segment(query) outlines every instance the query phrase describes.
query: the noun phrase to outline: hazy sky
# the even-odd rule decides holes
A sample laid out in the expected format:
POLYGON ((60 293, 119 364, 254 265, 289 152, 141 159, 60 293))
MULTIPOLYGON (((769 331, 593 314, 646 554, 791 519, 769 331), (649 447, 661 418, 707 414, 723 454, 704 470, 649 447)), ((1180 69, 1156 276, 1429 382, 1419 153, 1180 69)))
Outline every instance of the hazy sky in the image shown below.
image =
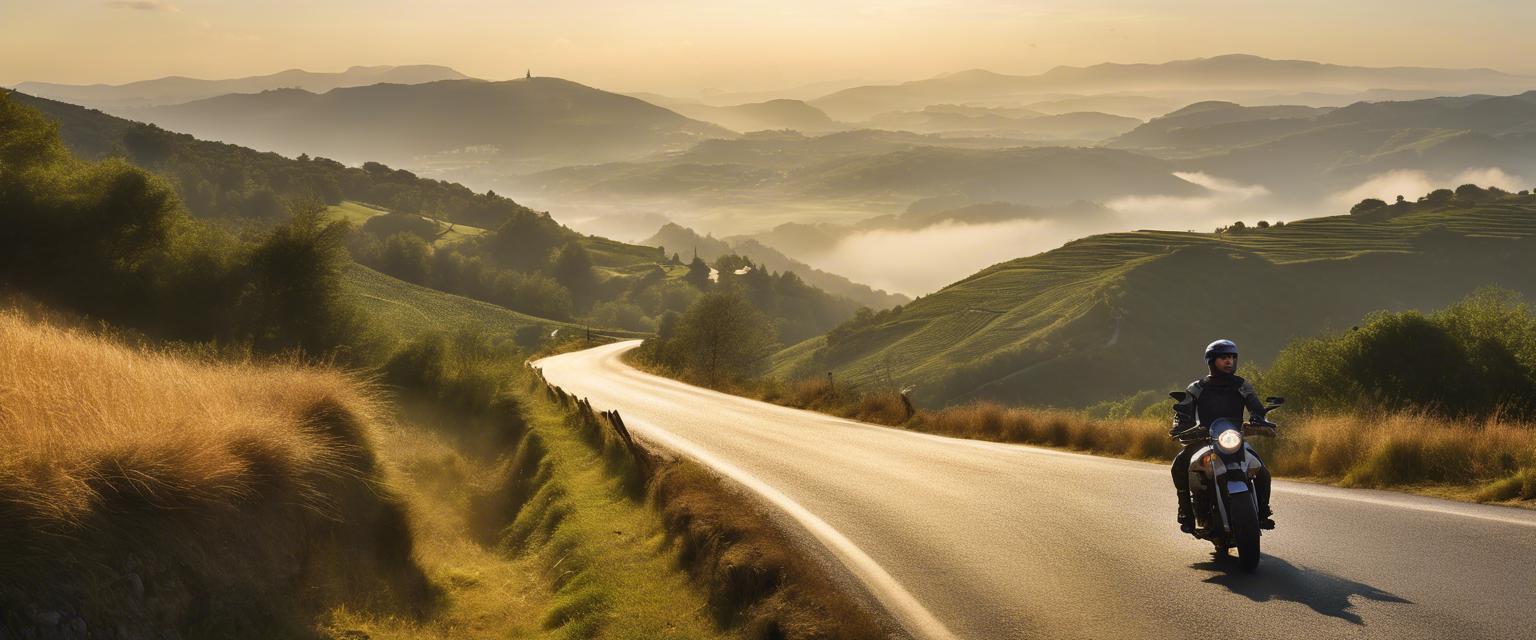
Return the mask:
POLYGON ((827 79, 909 80, 978 66, 1005 73, 1038 73, 1058 64, 1083 65, 1101 62, 1154 62, 1235 52, 1359 65, 1481 66, 1519 73, 1536 73, 1536 2, 1507 0, 1293 0, 1286 2, 1113 0, 1101 2, 1058 0, 694 0, 672 1, 601 0, 564 2, 389 0, 0 0, 0 86, 27 80, 116 83, 170 75, 221 77, 266 74, 290 67, 332 72, 353 65, 429 63, 449 65, 469 75, 493 79, 521 76, 525 68, 614 90, 649 90, 684 93, 706 88, 733 90, 783 88, 827 79))

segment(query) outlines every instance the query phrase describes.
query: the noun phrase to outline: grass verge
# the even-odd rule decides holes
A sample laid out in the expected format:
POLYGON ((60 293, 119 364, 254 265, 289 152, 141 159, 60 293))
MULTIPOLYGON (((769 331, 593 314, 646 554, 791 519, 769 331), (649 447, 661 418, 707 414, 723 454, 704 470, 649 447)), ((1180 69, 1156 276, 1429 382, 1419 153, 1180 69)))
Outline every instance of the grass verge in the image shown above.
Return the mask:
POLYGON ((485 440, 461 438, 451 417, 436 425, 415 414, 412 422, 385 429, 381 440, 391 475, 410 509, 423 569, 444 592, 434 616, 418 619, 339 607, 330 614, 326 629, 336 638, 389 638, 708 639, 743 637, 737 630, 722 627, 710 616, 707 596, 678 568, 662 518, 637 500, 631 477, 613 464, 617 458, 595 448, 559 404, 530 391, 526 374, 520 374, 512 390, 520 410, 518 434, 503 451, 465 445, 485 440))
MULTIPOLYGON (((788 531, 783 530, 756 500, 725 484, 721 478, 695 463, 643 448, 632 438, 617 412, 595 412, 590 404, 542 381, 536 374, 535 383, 545 401, 565 410, 567 423, 631 498, 648 500, 664 522, 663 550, 708 594, 709 613, 717 624, 743 637, 758 639, 830 639, 889 638, 900 634, 892 624, 800 551, 788 531)), ((535 492, 532 503, 541 500, 535 492)))

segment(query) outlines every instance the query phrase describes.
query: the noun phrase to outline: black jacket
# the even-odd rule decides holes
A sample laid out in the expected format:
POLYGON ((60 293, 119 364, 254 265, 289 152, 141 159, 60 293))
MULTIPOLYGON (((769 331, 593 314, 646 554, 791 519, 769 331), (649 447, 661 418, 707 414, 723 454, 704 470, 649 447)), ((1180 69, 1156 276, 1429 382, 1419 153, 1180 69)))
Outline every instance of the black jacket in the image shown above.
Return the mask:
MULTIPOLYGON (((1174 414, 1170 435, 1176 434, 1199 424, 1199 407, 1200 399, 1211 376, 1207 376, 1192 382, 1186 389, 1186 394, 1183 400, 1176 403, 1173 408, 1174 414)), ((1250 416, 1261 419, 1265 412, 1265 408, 1251 383, 1238 376, 1232 376, 1242 403, 1247 409, 1250 416)), ((1199 426, 1210 426, 1205 423, 1199 426)))

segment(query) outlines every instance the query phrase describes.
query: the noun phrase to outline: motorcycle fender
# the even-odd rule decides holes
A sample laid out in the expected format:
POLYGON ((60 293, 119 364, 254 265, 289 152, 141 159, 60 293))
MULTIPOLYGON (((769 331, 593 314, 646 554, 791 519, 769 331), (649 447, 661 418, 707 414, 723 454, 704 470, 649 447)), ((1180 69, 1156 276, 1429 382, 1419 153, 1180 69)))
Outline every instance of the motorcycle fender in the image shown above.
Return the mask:
POLYGON ((1227 490, 1228 494, 1235 495, 1248 491, 1248 486, 1246 482, 1235 480, 1229 480, 1227 483, 1227 490))
POLYGON ((1250 473, 1250 475, 1263 467, 1262 463, 1251 448, 1246 448, 1245 453, 1246 468, 1250 473))
POLYGON ((1214 454, 1214 447, 1206 446, 1197 450, 1191 457, 1189 472, 1192 487, 1205 487, 1211 478, 1218 478, 1225 469, 1218 456, 1213 456, 1213 465, 1205 465, 1200 462, 1206 454, 1214 454))

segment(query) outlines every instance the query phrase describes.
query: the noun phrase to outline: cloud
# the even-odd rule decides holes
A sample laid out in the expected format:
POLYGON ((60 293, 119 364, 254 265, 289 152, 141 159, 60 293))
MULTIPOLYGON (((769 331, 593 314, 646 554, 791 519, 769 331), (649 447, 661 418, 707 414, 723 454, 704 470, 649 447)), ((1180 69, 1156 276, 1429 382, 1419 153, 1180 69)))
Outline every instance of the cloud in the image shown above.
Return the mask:
POLYGON ((1128 196, 1109 201, 1106 206, 1115 211, 1126 224, 1133 228, 1202 229, 1215 223, 1226 224, 1234 220, 1252 217, 1257 205, 1271 193, 1265 186, 1256 184, 1248 185, 1198 172, 1176 172, 1174 176, 1207 189, 1207 195, 1186 197, 1166 196, 1128 196))
POLYGON ((1048 220, 1020 220, 1001 223, 973 225, 948 221, 919 230, 879 230, 855 234, 842 239, 833 250, 818 256, 797 256, 814 266, 874 287, 914 295, 929 293, 994 264, 1034 254, 1057 247, 1081 233, 1057 222, 1048 220))
POLYGON ((1454 188, 1460 185, 1469 183, 1484 187, 1494 186, 1510 191, 1526 188, 1524 178, 1510 174, 1497 167, 1469 168, 1453 176, 1446 175, 1432 176, 1423 171, 1415 170, 1397 170, 1374 176, 1354 187, 1328 197, 1330 204, 1345 209, 1367 198, 1376 198, 1389 202, 1393 201, 1400 195, 1411 201, 1438 188, 1454 188))
POLYGON ((1328 199, 1335 207, 1346 208, 1366 198, 1378 198, 1388 202, 1394 201, 1397 195, 1402 195, 1410 201, 1435 189, 1434 183, 1425 172, 1417 170, 1396 170, 1377 175, 1350 189, 1335 194, 1328 199))
POLYGON ((1452 180, 1457 185, 1470 183, 1485 187, 1495 186, 1507 191, 1517 191, 1528 187, 1524 178, 1506 173, 1501 168, 1493 167, 1492 168, 1470 169, 1464 171, 1452 180))
POLYGON ((119 9, 145 11, 151 11, 173 13, 178 12, 181 10, 173 4, 160 0, 109 0, 103 4, 111 9, 119 9))

